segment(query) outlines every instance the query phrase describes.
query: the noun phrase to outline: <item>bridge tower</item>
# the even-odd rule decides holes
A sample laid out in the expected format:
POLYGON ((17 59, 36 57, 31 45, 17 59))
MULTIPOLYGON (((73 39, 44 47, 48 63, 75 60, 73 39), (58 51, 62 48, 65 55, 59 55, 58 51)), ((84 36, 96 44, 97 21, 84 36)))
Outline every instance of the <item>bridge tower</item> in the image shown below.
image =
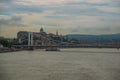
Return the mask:
POLYGON ((28 46, 32 46, 33 44, 33 34, 34 33, 30 32, 28 34, 28 46))

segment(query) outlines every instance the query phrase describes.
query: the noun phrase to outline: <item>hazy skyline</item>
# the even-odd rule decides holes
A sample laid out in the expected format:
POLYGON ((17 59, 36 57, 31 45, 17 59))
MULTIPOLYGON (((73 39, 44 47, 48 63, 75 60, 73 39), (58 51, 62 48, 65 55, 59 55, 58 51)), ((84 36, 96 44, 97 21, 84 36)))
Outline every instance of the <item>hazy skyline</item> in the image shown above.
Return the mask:
POLYGON ((45 31, 49 33, 54 33, 58 30, 60 34, 104 34, 109 34, 120 33, 120 1, 118 0, 57 0, 59 1, 55 0, 0 0, 0 34, 1 36, 10 37, 15 37, 17 32, 20 31, 24 30, 25 31, 33 31, 38 32, 41 27, 45 28, 45 31))

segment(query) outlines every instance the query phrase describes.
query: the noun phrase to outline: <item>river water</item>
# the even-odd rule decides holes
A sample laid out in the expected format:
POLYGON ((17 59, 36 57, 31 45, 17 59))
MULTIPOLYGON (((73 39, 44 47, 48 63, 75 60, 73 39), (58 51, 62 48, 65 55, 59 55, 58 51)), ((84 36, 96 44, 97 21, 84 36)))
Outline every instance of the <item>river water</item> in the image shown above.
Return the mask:
POLYGON ((71 49, 61 49, 61 51, 59 52, 55 51, 55 52, 41 50, 27 51, 14 52, 6 53, 1 53, 0 56, 0 80, 120 80, 120 50, 115 49, 95 48, 73 48, 75 49, 69 48, 71 49))

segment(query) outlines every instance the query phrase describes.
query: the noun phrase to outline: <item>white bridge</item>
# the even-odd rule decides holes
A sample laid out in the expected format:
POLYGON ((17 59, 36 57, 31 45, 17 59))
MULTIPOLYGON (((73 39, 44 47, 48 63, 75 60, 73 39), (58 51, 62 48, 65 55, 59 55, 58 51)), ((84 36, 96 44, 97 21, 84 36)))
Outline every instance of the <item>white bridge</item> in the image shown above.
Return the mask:
POLYGON ((33 32, 29 32, 28 35, 28 46, 32 46, 33 44, 33 32))

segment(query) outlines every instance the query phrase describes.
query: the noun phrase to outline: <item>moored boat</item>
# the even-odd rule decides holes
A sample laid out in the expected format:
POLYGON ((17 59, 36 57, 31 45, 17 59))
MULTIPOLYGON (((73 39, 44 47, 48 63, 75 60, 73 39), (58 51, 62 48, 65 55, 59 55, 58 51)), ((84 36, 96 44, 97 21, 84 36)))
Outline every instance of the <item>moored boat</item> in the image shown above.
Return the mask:
POLYGON ((34 50, 34 48, 32 47, 30 47, 26 50, 34 50))
POLYGON ((47 50, 45 51, 60 51, 60 49, 56 47, 49 47, 45 49, 47 50))

